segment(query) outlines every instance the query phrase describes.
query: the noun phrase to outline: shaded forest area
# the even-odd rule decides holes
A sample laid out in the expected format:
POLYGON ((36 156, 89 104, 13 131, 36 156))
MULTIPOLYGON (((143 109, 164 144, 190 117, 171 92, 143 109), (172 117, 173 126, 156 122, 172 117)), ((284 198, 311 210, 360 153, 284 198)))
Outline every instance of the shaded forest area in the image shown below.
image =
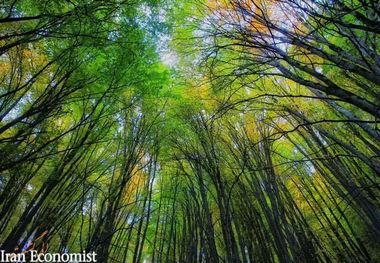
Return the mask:
POLYGON ((33 240, 43 239, 49 252, 72 253, 95 251, 99 262, 164 263, 177 262, 280 263, 301 262, 380 262, 380 134, 378 121, 380 116, 380 2, 371 0, 108 0, 3 0, 0 4, 0 249, 9 252, 26 250, 33 240))

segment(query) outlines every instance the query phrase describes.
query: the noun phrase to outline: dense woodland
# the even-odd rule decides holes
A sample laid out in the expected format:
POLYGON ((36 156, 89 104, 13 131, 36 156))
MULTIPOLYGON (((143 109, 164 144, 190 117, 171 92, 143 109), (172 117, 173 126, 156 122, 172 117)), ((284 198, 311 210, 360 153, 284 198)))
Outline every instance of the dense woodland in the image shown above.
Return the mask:
POLYGON ((42 252, 67 252, 96 251, 98 262, 164 263, 177 262, 280 263, 301 262, 380 262, 380 61, 380 3, 375 0, 80 0, 2 0, 0 4, 0 249, 9 252, 26 250, 38 240, 43 242, 42 252))

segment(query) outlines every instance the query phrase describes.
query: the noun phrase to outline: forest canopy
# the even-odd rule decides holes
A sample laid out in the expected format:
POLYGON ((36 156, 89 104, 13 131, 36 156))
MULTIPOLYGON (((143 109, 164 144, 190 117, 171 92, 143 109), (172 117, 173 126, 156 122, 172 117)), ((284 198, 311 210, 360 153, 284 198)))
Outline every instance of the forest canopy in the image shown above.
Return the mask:
POLYGON ((40 0, 3 0, 0 4, 0 250, 9 253, 80 253, 87 251, 96 254, 97 262, 166 263, 172 262, 281 263, 304 262, 380 262, 380 129, 380 2, 370 0, 40 0))

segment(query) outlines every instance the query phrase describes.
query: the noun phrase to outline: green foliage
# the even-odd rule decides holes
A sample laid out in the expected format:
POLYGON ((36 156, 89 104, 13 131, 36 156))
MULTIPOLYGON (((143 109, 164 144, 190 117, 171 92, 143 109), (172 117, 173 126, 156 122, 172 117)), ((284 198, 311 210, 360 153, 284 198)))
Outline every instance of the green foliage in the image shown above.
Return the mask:
POLYGON ((378 130, 379 65, 378 44, 378 5, 371 1, 314 1, 300 0, 278 1, 177 1, 149 0, 75 1, 16 0, 2 2, 0 9, 0 249, 10 251, 24 247, 46 234, 50 252, 96 251, 99 262, 375 262, 379 259, 380 230, 379 167, 380 137, 378 130))

